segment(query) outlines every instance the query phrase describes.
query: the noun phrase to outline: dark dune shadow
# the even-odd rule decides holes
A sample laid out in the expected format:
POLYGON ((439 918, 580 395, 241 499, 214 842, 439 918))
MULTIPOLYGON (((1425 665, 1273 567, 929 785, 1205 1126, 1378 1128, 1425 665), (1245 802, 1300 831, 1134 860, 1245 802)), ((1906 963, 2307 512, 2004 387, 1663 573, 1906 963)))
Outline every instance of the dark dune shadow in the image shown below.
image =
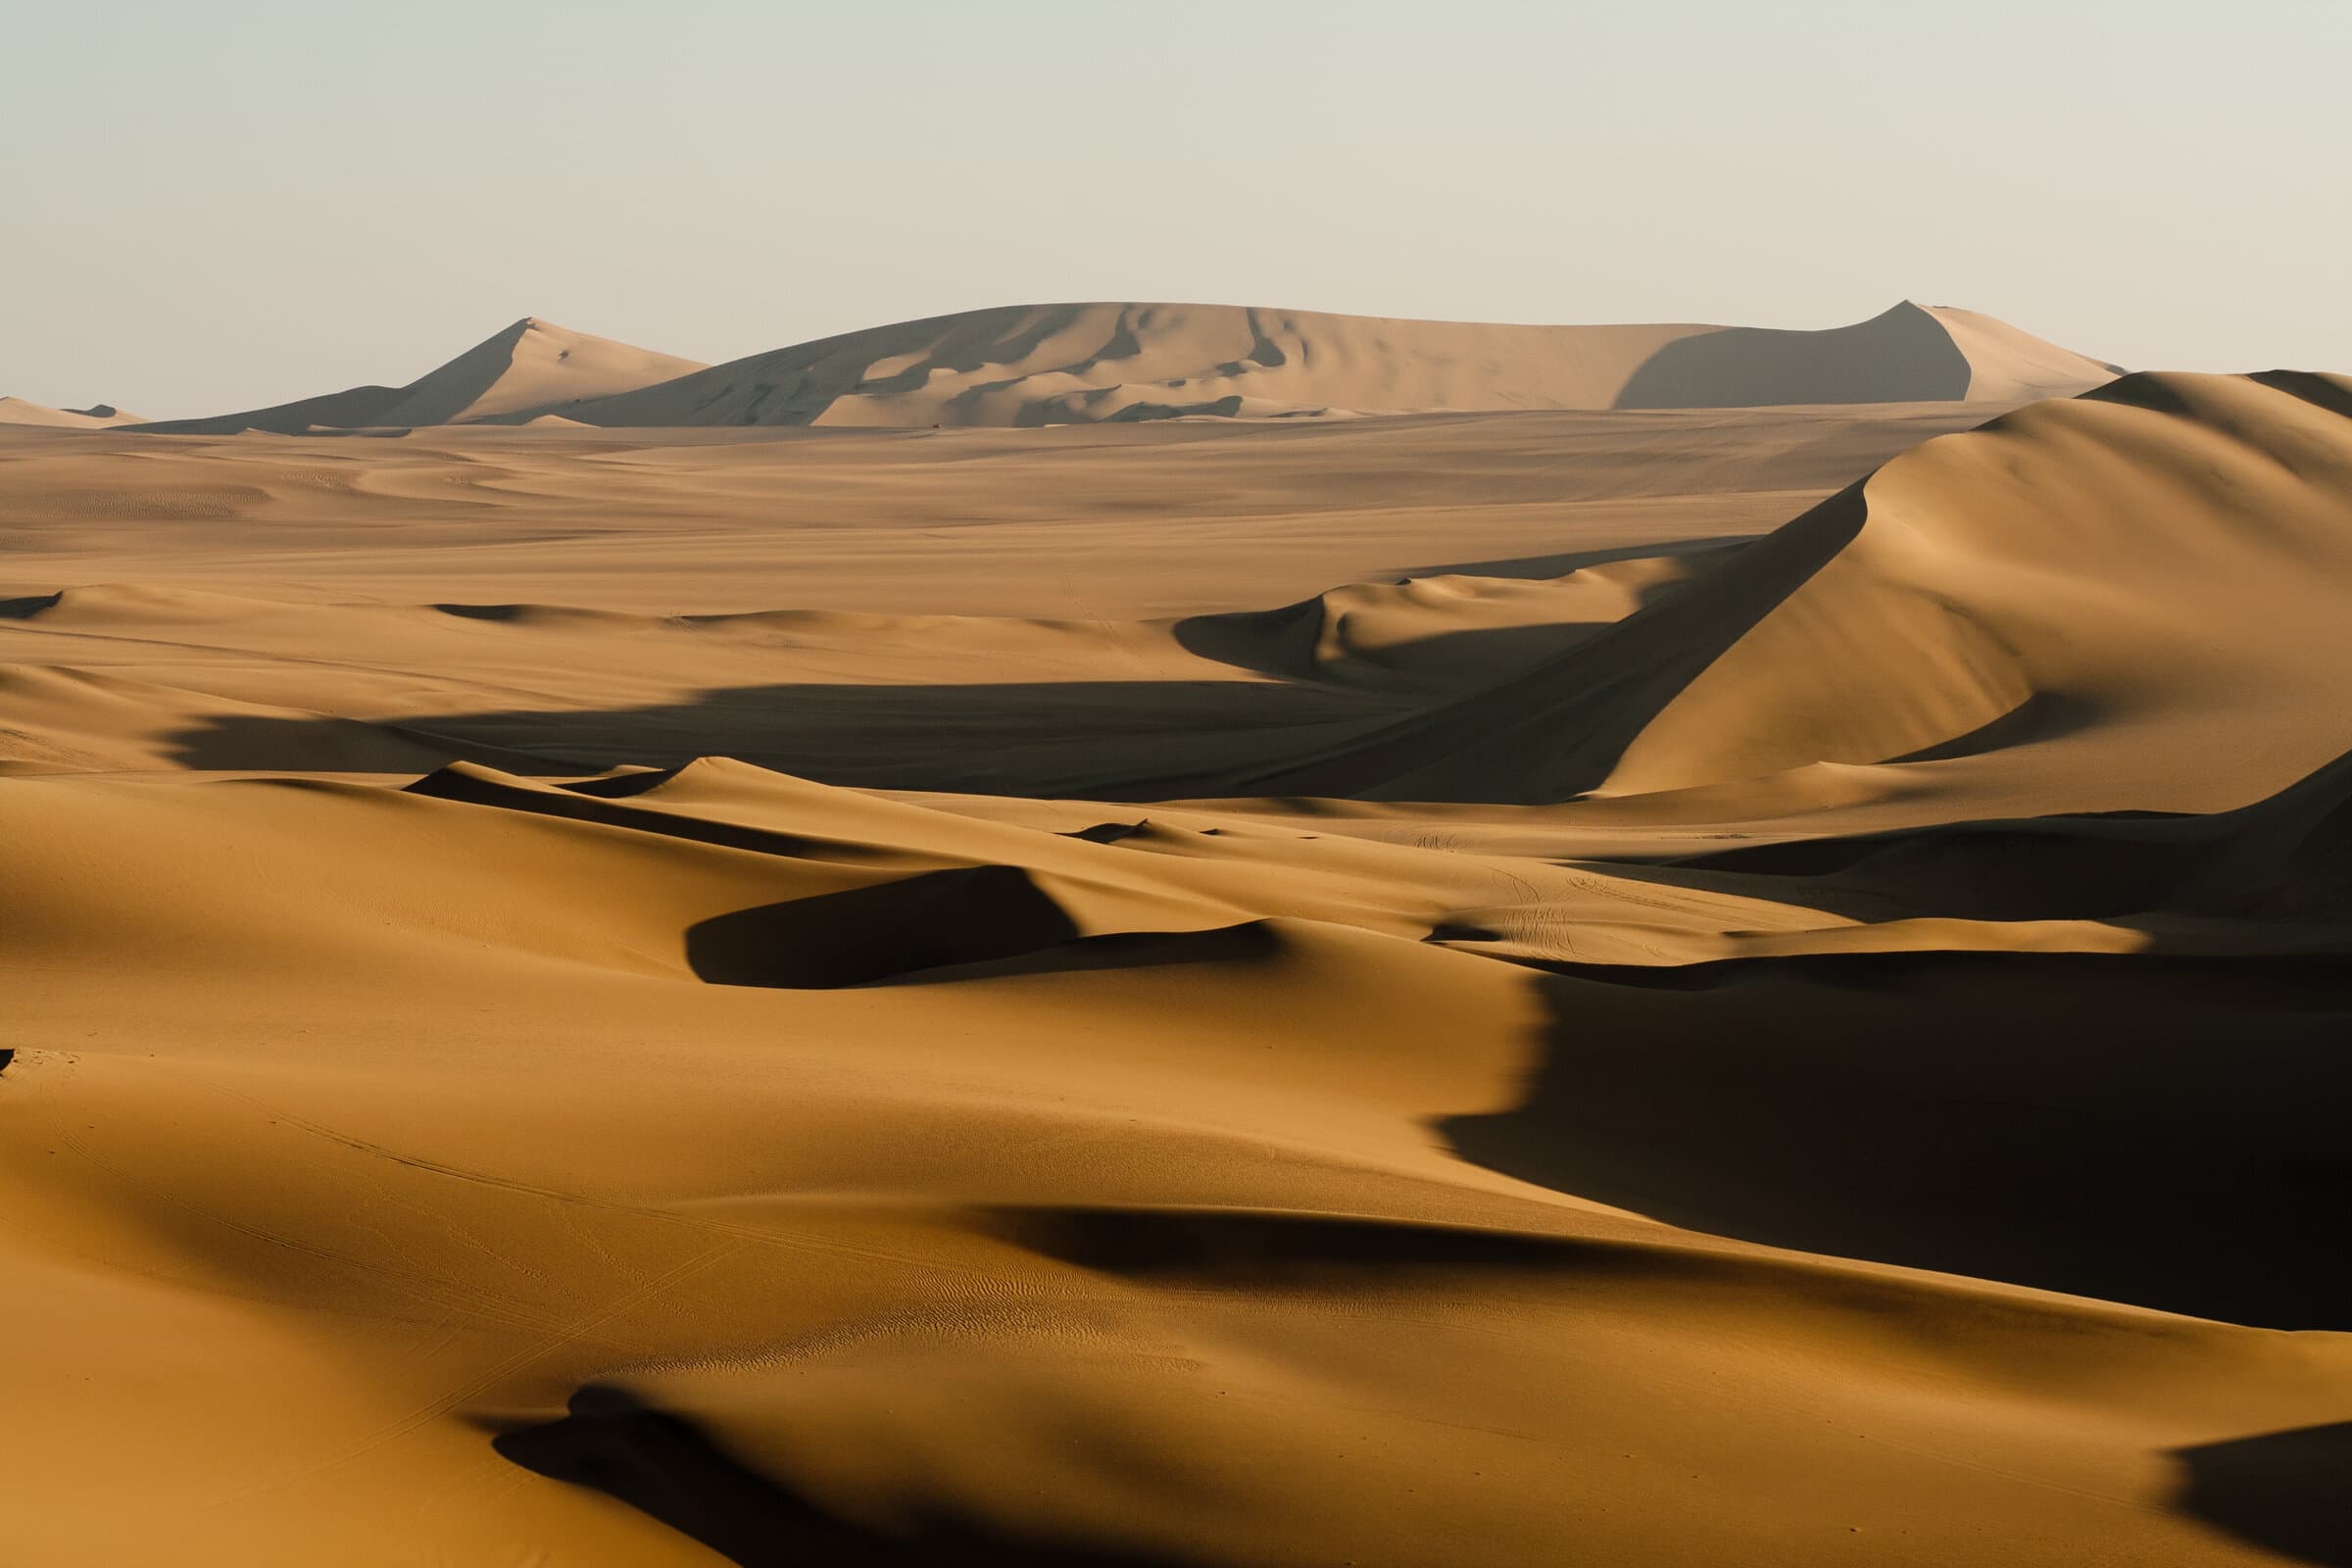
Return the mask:
POLYGON ((2307 371, 2278 369, 2253 374, 2249 379, 2276 390, 2281 391, 2328 412, 2352 418, 2352 385, 2346 385, 2343 379, 2307 371))
POLYGON ((675 779, 683 769, 679 766, 654 768, 639 766, 632 770, 600 777, 571 781, 561 786, 569 793, 591 799, 610 801, 625 800, 648 793, 675 779))
POLYGON ((1147 819, 1133 823, 1107 822, 1062 833, 1056 836, 1102 845, 1117 843, 1135 836, 1144 831, 1148 823, 1147 819))
POLYGON ((710 818, 623 804, 629 796, 640 794, 675 776, 676 768, 573 782, 556 791, 523 788, 444 768, 404 787, 407 793, 653 833, 715 846, 796 858, 854 863, 893 858, 891 852, 710 818))
POLYGON ((1262 920, 1189 932, 1125 932, 1085 937, 998 958, 963 961, 898 973, 881 978, 898 985, 955 984, 986 979, 1110 970, 1133 970, 1196 964, 1260 963, 1284 952, 1282 937, 1262 920))
POLYGON ((1171 632, 1179 646, 1198 658, 1285 679, 1308 679, 1313 675, 1316 646, 1326 618, 1326 607, 1319 596, 1271 610, 1235 612, 1193 615, 1176 621, 1171 632))
POLYGON ((2084 401, 2113 404, 2191 419, 2199 416, 2178 388, 2148 374, 2129 374, 2081 394, 2084 401))
POLYGON ((2096 705, 2054 692, 2035 692, 2007 712, 1971 731, 1886 760, 1893 763, 1926 762, 1971 757, 2086 730, 2102 716, 2096 705))
MULTIPOLYGON (((586 401, 565 412, 590 423, 620 426, 679 423, 681 402, 704 421, 740 425, 807 425, 844 396, 885 396, 918 389, 941 371, 964 372, 1019 363, 1081 318, 1082 306, 1004 307, 859 329, 693 373, 662 386, 586 401), (905 360, 904 368, 882 375, 871 373, 879 361, 905 360)), ((1132 325, 1123 316, 1094 352, 1106 360, 1130 357, 1136 350, 1132 325)), ((982 387, 961 395, 967 404, 982 387)))
POLYGON ((2278 1329, 2352 1329, 2352 1165, 2341 1133, 2352 1100, 2352 966, 2335 959, 1939 953, 1848 955, 1642 969, 1566 966, 1544 988, 1552 1022, 1521 1104, 1502 1113, 1446 1119, 1440 1128, 1464 1159, 1690 1228, 1813 1252, 1897 1263, 2278 1329))
POLYGON ((1677 694, 1857 535, 1867 514, 1859 485, 1821 503, 1798 519, 1742 550, 1734 570, 1699 574, 1558 655, 1467 693, 1450 696, 1334 748, 1301 748, 1296 765, 1258 772, 1242 793, 1509 804, 1565 800, 1599 785, 1642 729, 1677 694))
POLYGON ((2158 908, 2181 883, 2189 864, 2184 847, 2157 835, 2129 832, 2132 825, 2079 817, 1962 823, 1854 837, 1759 843, 1648 864, 1611 863, 1610 873, 1635 880, 1746 896, 1873 922, 1918 915, 1994 921, 2076 919, 2115 921, 2158 908))
POLYGON ((373 426, 399 402, 406 389, 371 384, 230 415, 150 422, 126 427, 144 434, 231 434, 248 429, 300 436, 318 426, 373 426))
MULTIPOLYGON (((1774 534, 1740 548, 1734 572, 1702 572, 1644 596, 1639 609, 1619 621, 1446 631, 1323 668, 1313 653, 1325 607, 1318 600, 1256 614, 1192 617, 1177 639, 1206 657, 1276 679, 1047 681, 882 686, 839 682, 712 688, 681 701, 601 710, 552 709, 416 715, 404 726, 455 744, 459 756, 523 771, 468 748, 556 760, 573 773, 625 764, 674 766, 704 756, 726 756, 832 785, 1127 801, 1317 795, 1526 803, 1566 798, 1600 781, 1648 718, 1743 631, 1852 538, 1864 516, 1858 491, 1849 490, 1774 534)), ((220 717, 174 737, 180 760, 232 768, 245 754, 297 755, 330 720, 220 717)))
POLYGON ((2178 1510, 2260 1547, 2320 1568, 2352 1568, 2352 1420, 2279 1432, 2172 1450, 2183 1476, 2173 1504, 2178 1510))
POLYGON ((2347 753, 2267 799, 2220 813, 2112 812, 1953 822, 1858 835, 1752 844, 1614 870, 1628 877, 1744 894, 1871 920, 1920 913, 1983 920, 2091 919, 2140 926, 2164 912, 2341 922, 2352 915, 2352 754, 2347 753))
POLYGON ((1080 933, 1063 909, 1017 866, 985 865, 930 872, 870 886, 753 907, 700 921, 686 931, 687 961, 697 977, 713 984, 780 989, 833 989, 894 979, 913 972, 1009 957, 1071 942, 1080 933))
POLYGON ((1634 373, 1614 404, 1619 409, 1715 408, 1871 402, 1952 401, 1966 398, 1974 373, 1969 362, 1939 321, 1907 301, 1868 321, 1822 331, 1733 328, 1705 332, 1667 343, 1634 373))
POLYGON ((1667 1252, 1630 1250, 1579 1238, 1339 1215, 1217 1209, 1010 1207, 991 1211, 986 1222, 1004 1239, 1045 1256, 1104 1273, 1210 1288, 1368 1290, 1415 1270, 1577 1273, 1705 1271, 1707 1265, 1667 1252))
MULTIPOLYGON (((402 732, 426 738, 440 755, 520 773, 586 773, 630 763, 673 768, 704 756, 729 757, 818 782, 855 787, 1120 799, 1180 798, 1227 773, 1258 770, 1299 749, 1411 711, 1420 698, 1324 683, 1237 681, 1090 681, 939 685, 777 684, 714 689, 680 702, 598 710, 525 710, 424 715, 402 721, 402 732)), ((172 736, 173 761, 190 767, 305 766, 308 754, 330 755, 343 719, 223 715, 172 736)))
POLYGON ((413 772, 421 767, 467 760, 523 776, 590 772, 589 764, 562 756, 447 736, 413 726, 329 716, 293 718, 227 714, 208 716, 201 725, 174 733, 170 739, 172 760, 179 766, 199 770, 413 772))
POLYGON ((809 1497, 736 1461, 685 1417, 651 1406, 622 1390, 591 1384, 574 1395, 563 1419, 497 1435, 491 1445, 502 1457, 536 1474, 603 1493, 710 1548, 739 1568, 913 1568, 919 1565, 1018 1564, 1049 1568, 1176 1568, 1172 1561, 1103 1548, 1010 1539, 944 1518, 917 1519, 905 1533, 888 1533, 843 1519, 809 1497))

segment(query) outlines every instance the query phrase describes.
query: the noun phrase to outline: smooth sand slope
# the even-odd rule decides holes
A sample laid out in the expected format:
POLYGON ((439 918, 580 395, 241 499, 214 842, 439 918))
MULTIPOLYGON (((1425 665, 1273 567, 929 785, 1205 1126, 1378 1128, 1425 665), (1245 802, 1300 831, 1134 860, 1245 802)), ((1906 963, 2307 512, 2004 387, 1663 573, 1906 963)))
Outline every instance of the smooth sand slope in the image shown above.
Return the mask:
POLYGON ((246 429, 298 435, 310 429, 456 424, 560 416, 573 404, 669 380, 704 368, 698 363, 573 331, 526 317, 418 379, 399 387, 368 385, 264 409, 216 416, 152 422, 142 428, 159 433, 234 433, 246 429))
POLYGON ((462 427, 378 440, 24 429, 0 436, 0 898, 12 1007, 0 1028, 0 1333, 14 1349, 0 1532, 27 1563, 722 1563, 2286 1565, 2352 1562, 2352 1280, 2342 1126, 2352 1106, 2352 383, 2157 375, 2004 415, 1964 403, 904 432, 462 427))
POLYGON ((50 408, 14 397, 0 397, 0 424, 93 429, 143 422, 138 416, 125 413, 110 405, 100 404, 84 410, 70 410, 50 408))
POLYGON ((2113 377, 2117 368, 2044 342, 1987 317, 1904 302, 1864 323, 1816 331, 1688 325, 1545 326, 1394 319, 1230 306, 1108 303, 1015 306, 896 323, 750 356, 709 368, 525 319, 406 388, 366 386, 269 409, 147 425, 159 433, 217 433, 561 420, 610 427, 824 426, 1026 426, 1214 416, 1260 418, 1504 409, 1713 408, 1965 400, 1996 404, 2076 393, 2113 377))

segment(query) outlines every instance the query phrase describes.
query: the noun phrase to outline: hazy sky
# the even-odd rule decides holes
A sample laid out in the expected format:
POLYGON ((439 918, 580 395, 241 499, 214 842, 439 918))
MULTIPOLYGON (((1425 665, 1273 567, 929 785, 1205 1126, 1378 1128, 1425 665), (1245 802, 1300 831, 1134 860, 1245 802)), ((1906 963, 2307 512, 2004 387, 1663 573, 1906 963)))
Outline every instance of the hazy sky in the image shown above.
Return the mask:
POLYGON ((731 0, 123 0, 0 4, 0 391, 58 405, 109 400, 158 416, 209 413, 420 373, 521 315, 713 362, 866 324, 1000 303, 1072 299, 1206 300, 1393 315, 1544 321, 1674 320, 1824 327, 1870 316, 1902 296, 1987 311, 2076 349, 2137 367, 2351 368, 2352 0, 1190 0, 1177 4, 731 0))

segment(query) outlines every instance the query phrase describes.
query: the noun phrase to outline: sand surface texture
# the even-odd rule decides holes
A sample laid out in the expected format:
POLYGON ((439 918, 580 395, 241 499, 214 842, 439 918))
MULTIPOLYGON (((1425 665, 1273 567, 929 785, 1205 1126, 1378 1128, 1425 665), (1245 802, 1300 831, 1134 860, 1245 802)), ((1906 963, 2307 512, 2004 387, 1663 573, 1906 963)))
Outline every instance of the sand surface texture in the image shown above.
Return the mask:
MULTIPOLYGON (((1978 317, 1918 313, 1994 380, 1866 389, 1832 407, 1673 408, 1677 347, 1738 368, 1776 347, 1662 327, 1592 380, 1509 383, 1541 410, 1322 420, 1119 421, 1132 381, 1060 380, 1044 346, 1114 324, 1073 317, 970 326, 1038 339, 1019 385, 980 389, 939 335, 800 351, 804 388, 750 406, 745 365, 689 374, 533 323, 352 416, 390 435, 0 427, 1 1342, 8 1348, 0 1556, 26 1564, 724 1564, 2273 1565, 2352 1563, 2352 381, 2145 374, 2001 413, 2079 370, 1978 317), (1077 429, 797 430, 793 423, 923 423, 1083 421, 1077 429)), ((1319 319, 1266 312, 1254 362, 1206 318, 1127 321, 1256 368, 1154 363, 1201 395, 1324 405, 1294 372, 1319 319)), ((1405 333, 1362 386, 1405 384, 1405 333)), ((1414 407, 1458 401, 1434 368, 1414 407)))

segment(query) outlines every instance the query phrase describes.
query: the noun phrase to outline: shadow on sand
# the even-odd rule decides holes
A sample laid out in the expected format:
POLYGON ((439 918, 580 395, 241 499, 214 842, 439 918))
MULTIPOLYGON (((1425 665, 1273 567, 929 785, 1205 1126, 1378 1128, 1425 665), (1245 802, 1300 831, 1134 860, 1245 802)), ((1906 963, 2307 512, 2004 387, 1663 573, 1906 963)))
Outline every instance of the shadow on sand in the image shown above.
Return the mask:
POLYGON ((869 886, 755 906, 699 921, 686 932, 686 958, 697 977, 713 984, 788 989, 830 989, 873 983, 926 970, 1014 957, 1072 942, 1080 931, 1056 902, 1017 866, 982 865, 922 873, 869 886))
MULTIPOLYGON (((943 685, 775 684, 712 689, 686 700, 631 708, 484 711, 415 716, 398 727, 445 754, 517 773, 583 772, 626 764, 672 767, 705 756, 728 757, 814 781, 842 786, 1107 799, 1177 799, 1223 774, 1260 769, 1327 737, 1333 743, 1414 710, 1422 699, 1323 684, 1238 679, 1196 681, 1083 681, 943 685)), ((223 715, 172 736, 173 760, 184 767, 217 769, 348 766, 346 732, 370 728, 343 719, 223 715)))
POLYGON ((1031 1565, 1035 1568, 1175 1568, 1172 1561, 1085 1546, 1013 1540, 940 1518, 916 1520, 905 1533, 886 1533, 843 1519, 782 1483, 768 1479, 731 1458, 687 1418, 653 1407, 620 1389, 592 1385, 577 1391, 562 1419, 498 1435, 491 1444, 504 1458, 537 1474, 603 1493, 690 1538, 740 1568, 915 1568, 919 1565, 1031 1565))
POLYGON ((1440 1128, 1463 1158, 1532 1182, 1635 1210, 1680 1226, 1789 1249, 1936 1270, 2268 1328, 2352 1330, 2352 1165, 2341 1139, 2344 1108, 2352 1105, 2352 967, 2331 956, 2264 958, 1943 952, 1725 961, 1665 970, 1564 966, 1543 985, 1551 1022, 1522 1103, 1504 1113, 1448 1118, 1440 1128))
POLYGON ((2182 1482, 2173 1503, 2178 1509, 2242 1540, 2318 1568, 2352 1568, 2352 1421, 2278 1432, 2175 1450, 2171 1456, 2182 1469, 2182 1482))

